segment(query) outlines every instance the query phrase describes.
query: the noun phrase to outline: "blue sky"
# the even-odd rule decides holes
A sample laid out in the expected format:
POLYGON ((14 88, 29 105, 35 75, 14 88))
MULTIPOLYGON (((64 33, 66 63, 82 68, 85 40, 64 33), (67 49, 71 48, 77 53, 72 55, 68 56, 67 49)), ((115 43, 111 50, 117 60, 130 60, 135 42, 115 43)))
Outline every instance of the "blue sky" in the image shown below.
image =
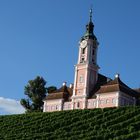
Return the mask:
MULTIPOLYGON (((97 0, 88 0, 84 1, 78 0, 70 0, 72 1, 60 0, 55 1, 47 0, 1 0, 0 3, 0 73, 0 98, 6 101, 13 100, 17 103, 22 98, 24 98, 24 87, 30 79, 34 79, 38 75, 43 77, 47 82, 47 86, 53 85, 60 87, 65 80, 68 84, 73 83, 74 77, 74 65, 76 64, 78 56, 78 42, 83 34, 85 33, 85 26, 89 19, 89 10, 92 3, 93 6, 93 20, 95 27, 95 34, 100 44, 98 52, 98 63, 100 67, 100 73, 112 78, 114 78, 115 73, 120 73, 121 78, 129 87, 136 88, 140 87, 140 54, 139 56, 140 48, 140 1, 138 0, 97 0)), ((0 114, 7 114, 12 112, 6 111, 1 100, 0 101, 0 114)), ((12 113, 18 113, 16 111, 12 113)))

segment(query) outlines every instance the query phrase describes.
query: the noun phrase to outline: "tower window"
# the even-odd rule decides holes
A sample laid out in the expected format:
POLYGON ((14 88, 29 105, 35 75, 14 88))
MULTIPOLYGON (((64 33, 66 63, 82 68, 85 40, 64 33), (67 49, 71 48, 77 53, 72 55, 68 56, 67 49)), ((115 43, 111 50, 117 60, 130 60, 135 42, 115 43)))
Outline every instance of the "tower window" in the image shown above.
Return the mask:
POLYGON ((95 63, 94 58, 92 58, 92 62, 95 63))
POLYGON ((83 63, 84 61, 84 57, 82 57, 80 63, 83 63))
POLYGON ((80 76, 79 81, 81 83, 83 83, 84 79, 83 76, 80 76))
POLYGON ((85 54, 85 49, 87 48, 83 48, 82 50, 82 54, 85 54))
POLYGON ((95 53, 94 49, 92 52, 92 55, 96 54, 95 53))

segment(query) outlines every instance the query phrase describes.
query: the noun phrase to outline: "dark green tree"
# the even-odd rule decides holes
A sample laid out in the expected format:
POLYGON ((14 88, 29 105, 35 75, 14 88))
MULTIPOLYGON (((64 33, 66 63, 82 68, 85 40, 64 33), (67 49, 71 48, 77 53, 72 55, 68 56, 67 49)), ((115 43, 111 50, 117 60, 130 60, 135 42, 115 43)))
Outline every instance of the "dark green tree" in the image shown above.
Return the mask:
POLYGON ((24 90, 24 94, 28 96, 28 98, 26 99, 21 99, 20 104, 21 102, 21 104, 26 110, 26 112, 43 111, 43 99, 46 97, 47 89, 45 86, 46 84, 46 82, 42 77, 38 76, 33 80, 29 80, 27 85, 26 85, 24 90))

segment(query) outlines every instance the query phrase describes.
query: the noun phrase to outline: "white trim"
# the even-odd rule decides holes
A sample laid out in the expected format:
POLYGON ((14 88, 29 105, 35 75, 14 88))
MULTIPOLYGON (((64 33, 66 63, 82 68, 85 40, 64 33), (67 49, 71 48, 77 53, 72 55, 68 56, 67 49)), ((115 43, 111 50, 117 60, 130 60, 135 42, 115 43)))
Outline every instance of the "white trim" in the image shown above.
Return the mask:
POLYGON ((43 113, 44 112, 48 111, 46 109, 46 101, 44 101, 43 109, 43 113))
POLYGON ((120 106, 119 105, 119 92, 117 92, 116 95, 117 99, 116 97, 116 107, 120 106))
POLYGON ((76 65, 75 68, 75 73, 74 82, 73 95, 71 96, 75 96, 76 84, 77 79, 77 75, 78 69, 76 65))
POLYGON ((79 46, 79 51, 78 62, 77 61, 78 65, 80 63, 81 53, 81 46, 79 46))
POLYGON ((81 99, 86 97, 86 95, 79 95, 75 96, 72 96, 72 99, 77 99, 81 98, 81 99))

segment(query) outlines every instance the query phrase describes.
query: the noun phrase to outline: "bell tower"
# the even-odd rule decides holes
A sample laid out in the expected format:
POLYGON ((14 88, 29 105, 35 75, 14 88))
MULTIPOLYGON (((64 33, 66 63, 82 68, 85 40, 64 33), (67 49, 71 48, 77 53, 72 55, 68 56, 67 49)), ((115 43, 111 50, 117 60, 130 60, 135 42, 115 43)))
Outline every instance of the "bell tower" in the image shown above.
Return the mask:
POLYGON ((99 68, 97 62, 97 52, 99 43, 98 42, 96 37, 93 32, 94 28, 94 25, 92 21, 92 8, 90 11, 89 22, 86 26, 86 32, 79 42, 79 50, 78 61, 75 67, 75 71, 74 86, 72 99, 73 105, 73 109, 82 109, 86 108, 86 102, 90 92, 94 87, 97 81, 98 75, 98 70, 99 68))

